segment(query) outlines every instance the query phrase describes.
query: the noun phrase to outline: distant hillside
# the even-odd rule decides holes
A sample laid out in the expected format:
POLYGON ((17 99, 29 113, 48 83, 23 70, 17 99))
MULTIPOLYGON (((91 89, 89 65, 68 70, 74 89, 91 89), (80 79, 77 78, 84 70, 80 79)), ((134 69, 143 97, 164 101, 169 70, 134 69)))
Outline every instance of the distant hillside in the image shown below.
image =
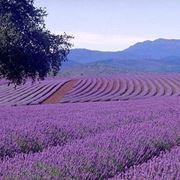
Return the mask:
POLYGON ((138 43, 122 51, 112 52, 95 51, 86 49, 72 49, 68 57, 69 61, 64 64, 61 74, 76 75, 86 75, 111 74, 121 72, 147 72, 168 73, 166 72, 180 73, 180 40, 157 39, 153 41, 146 41, 138 43))
POLYGON ((119 57, 119 53, 114 52, 110 52, 96 51, 85 49, 72 49, 68 57, 69 60, 72 61, 80 63, 89 63, 93 62, 102 61, 114 58, 114 59, 119 57))
POLYGON ((154 41, 147 41, 139 43, 136 44, 121 52, 123 52, 122 55, 126 55, 129 57, 133 56, 137 58, 146 59, 161 59, 173 56, 177 56, 180 57, 180 40, 172 40, 162 39, 158 39, 154 41))
POLYGON ((86 49, 72 49, 68 57, 70 61, 71 60, 75 62, 82 63, 86 63, 93 62, 116 59, 117 60, 141 59, 164 59, 168 57, 180 57, 180 40, 156 39, 158 40, 152 41, 146 41, 138 43, 122 51, 112 52, 95 51, 86 49))

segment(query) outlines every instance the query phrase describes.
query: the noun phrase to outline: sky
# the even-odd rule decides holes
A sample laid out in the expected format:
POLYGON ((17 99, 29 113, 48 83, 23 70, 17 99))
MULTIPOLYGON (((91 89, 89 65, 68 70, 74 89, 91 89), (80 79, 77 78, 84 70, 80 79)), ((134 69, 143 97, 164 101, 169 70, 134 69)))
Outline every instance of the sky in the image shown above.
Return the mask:
POLYGON ((47 7, 46 8, 48 15, 45 20, 48 29, 57 34, 61 34, 64 32, 74 36, 72 43, 74 44, 74 48, 83 48, 95 50, 110 51, 116 51, 125 49, 134 44, 140 42, 147 40, 154 40, 159 38, 174 39, 180 39, 180 0, 35 0, 35 6, 47 7))

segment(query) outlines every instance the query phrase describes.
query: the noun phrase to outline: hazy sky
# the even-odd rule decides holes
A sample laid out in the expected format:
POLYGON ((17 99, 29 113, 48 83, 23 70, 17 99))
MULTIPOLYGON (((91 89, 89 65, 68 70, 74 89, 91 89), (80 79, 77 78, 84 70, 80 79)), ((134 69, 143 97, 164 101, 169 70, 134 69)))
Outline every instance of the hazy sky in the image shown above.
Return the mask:
POLYGON ((74 48, 86 48, 100 50, 107 50, 111 51, 124 49, 133 44, 139 41, 152 40, 159 38, 180 39, 180 0, 35 0, 37 6, 47 7, 48 16, 46 19, 47 28, 56 33, 60 34, 64 32, 75 35, 75 39, 73 40, 74 48))

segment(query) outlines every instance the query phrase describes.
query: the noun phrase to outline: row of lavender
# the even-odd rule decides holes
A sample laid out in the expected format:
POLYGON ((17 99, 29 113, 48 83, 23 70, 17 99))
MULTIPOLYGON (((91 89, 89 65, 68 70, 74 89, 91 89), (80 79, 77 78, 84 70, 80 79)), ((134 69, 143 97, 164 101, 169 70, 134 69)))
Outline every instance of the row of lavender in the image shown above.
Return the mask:
POLYGON ((4 84, 0 85, 0 105, 22 105, 35 104, 39 104, 49 97, 50 96, 60 88, 63 84, 67 82, 67 80, 47 80, 45 81, 37 82, 33 84, 29 82, 24 85, 18 86, 16 89, 13 84, 9 86, 6 84, 4 84))
MULTIPOLYGON (((156 96, 156 97, 163 96, 180 96, 180 75, 148 75, 141 75, 137 76, 127 75, 121 75, 120 77, 104 78, 97 77, 91 78, 87 78, 79 79, 74 88, 69 92, 65 96, 61 101, 62 103, 69 102, 108 101, 122 100, 142 98, 156 96)), ((58 90, 69 80, 66 79, 50 79, 43 82, 33 84, 29 83, 25 85, 20 86, 14 89, 13 85, 9 86, 5 84, 0 85, 0 105, 20 105, 35 104, 39 104, 55 93, 58 90)))
POLYGON ((118 77, 106 78, 99 77, 95 78, 84 78, 79 80, 75 87, 68 93, 66 95, 61 102, 65 103, 69 102, 73 102, 104 101, 109 101, 133 99, 148 97, 157 96, 157 97, 162 96, 180 96, 180 75, 133 75, 135 76, 129 75, 122 75, 118 77))
MULTIPOLYGON (((33 151, 31 152, 39 151, 49 146, 58 145, 56 144, 62 145, 66 143, 75 139, 80 139, 89 135, 103 132, 109 129, 114 129, 120 127, 125 124, 142 122, 151 120, 162 116, 165 117, 169 116, 173 117, 174 111, 169 112, 169 107, 164 107, 164 105, 158 106, 158 102, 154 101, 154 103, 147 101, 145 107, 152 111, 143 110, 145 111, 140 111, 144 106, 140 100, 139 103, 134 102, 128 103, 123 102, 121 108, 119 102, 111 103, 102 103, 100 107, 98 103, 93 104, 91 103, 85 105, 79 104, 76 106, 72 104, 68 104, 56 106, 55 105, 49 106, 34 106, 12 108, 10 112, 8 107, 0 109, 1 118, 0 139, 0 157, 2 158, 8 155, 11 156, 16 153, 33 151), (131 108, 131 112, 127 112, 127 108, 131 108), (153 108, 157 105, 156 109, 153 108)), ((177 104, 173 105, 176 106, 177 104)))
POLYGON ((146 180, 151 180, 155 179, 162 180, 179 180, 180 178, 180 146, 178 146, 174 148, 169 152, 165 153, 163 153, 158 157, 156 157, 146 163, 144 163, 141 165, 132 167, 131 169, 126 172, 119 175, 111 179, 114 180, 119 180, 123 179, 128 180, 139 180, 137 179, 146 180))
POLYGON ((141 164, 154 157, 159 155, 163 151, 169 150, 174 147, 180 145, 180 98, 173 98, 152 99, 121 102, 74 104, 34 106, 15 107, 11 109, 7 108, 0 108, 2 126, 0 127, 1 135, 0 145, 1 155, 0 174, 2 178, 6 178, 23 179, 29 177, 29 179, 106 179, 112 177, 133 166, 141 164))

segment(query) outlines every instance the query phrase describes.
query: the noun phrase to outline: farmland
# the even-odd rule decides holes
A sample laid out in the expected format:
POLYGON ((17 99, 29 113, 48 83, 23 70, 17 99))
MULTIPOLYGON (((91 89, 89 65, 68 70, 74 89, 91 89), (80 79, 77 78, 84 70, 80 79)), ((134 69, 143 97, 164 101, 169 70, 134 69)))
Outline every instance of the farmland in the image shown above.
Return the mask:
POLYGON ((32 84, 30 82, 22 86, 20 86, 15 89, 13 85, 9 86, 4 82, 0 87, 0 105, 29 105, 47 103, 51 103, 52 96, 55 96, 55 101, 57 103, 71 103, 80 102, 113 101, 133 99, 138 99, 151 97, 172 96, 180 96, 180 75, 174 75, 123 75, 111 77, 90 77, 67 79, 50 79, 45 81, 39 82, 32 84), (56 92, 58 94, 56 97, 56 92))
POLYGON ((89 77, 66 79, 58 78, 50 79, 32 84, 28 82, 24 85, 14 88, 13 85, 8 86, 6 81, 0 81, 0 118, 1 122, 0 133, 0 179, 91 179, 165 179, 180 179, 180 174, 179 170, 180 150, 180 75, 174 74, 172 75, 123 75, 111 77, 89 77))
POLYGON ((0 0, 0 180, 180 180, 180 47, 179 30, 180 4, 177 0, 173 2, 147 1, 100 1, 94 0, 90 1, 80 0, 76 1, 20 0, 0 0))

